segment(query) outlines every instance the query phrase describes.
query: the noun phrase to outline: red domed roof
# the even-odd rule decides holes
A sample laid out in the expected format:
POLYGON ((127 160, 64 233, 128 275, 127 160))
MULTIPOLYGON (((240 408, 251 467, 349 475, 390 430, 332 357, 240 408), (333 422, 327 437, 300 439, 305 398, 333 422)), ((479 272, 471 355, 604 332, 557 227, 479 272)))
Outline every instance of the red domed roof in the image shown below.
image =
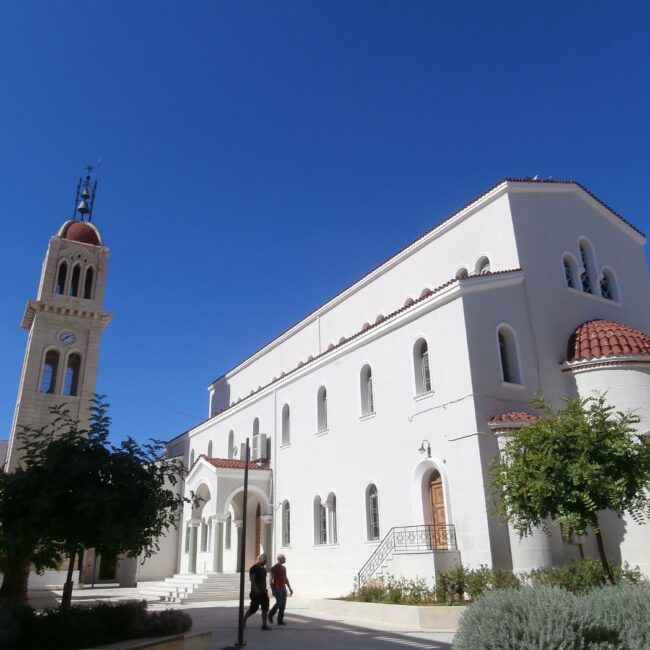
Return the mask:
POLYGON ((567 362, 633 355, 650 355, 650 336, 633 327, 612 321, 606 320, 591 320, 579 326, 569 339, 567 354, 567 362))
POLYGON ((78 242, 97 246, 101 245, 101 239, 98 231, 96 227, 88 222, 79 220, 72 220, 65 223, 59 234, 62 238, 78 242))

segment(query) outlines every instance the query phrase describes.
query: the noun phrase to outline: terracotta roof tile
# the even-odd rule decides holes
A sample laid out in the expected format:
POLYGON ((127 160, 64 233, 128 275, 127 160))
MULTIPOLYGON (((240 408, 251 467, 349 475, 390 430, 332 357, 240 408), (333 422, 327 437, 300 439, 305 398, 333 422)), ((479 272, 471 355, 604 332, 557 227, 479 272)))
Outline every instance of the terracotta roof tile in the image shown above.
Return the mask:
POLYGON ((518 412, 507 412, 489 417, 488 420, 490 423, 507 422, 533 422, 539 420, 538 416, 524 412, 518 412))
POLYGON ((400 314, 414 307, 454 283, 465 283, 492 276, 504 275, 522 272, 521 268, 491 272, 469 276, 461 279, 453 278, 449 280, 432 290, 428 289, 424 290, 419 298, 386 315, 382 320, 373 324, 365 323, 360 330, 336 344, 330 344, 325 351, 315 356, 310 355, 306 361, 299 362, 296 367, 286 372, 283 377, 274 377, 271 381, 255 390, 246 396, 240 397, 232 404, 222 409, 208 418, 204 422, 225 412, 275 383, 279 380, 316 361, 345 344, 355 339, 400 314))
MULTIPOLYGON (((201 457, 214 466, 219 468, 236 469, 244 469, 246 464, 245 461, 236 459, 210 458, 202 454, 201 457)), ((256 462, 248 462, 248 470, 268 470, 268 468, 256 462)))
POLYGON ((568 340, 567 357, 568 362, 607 358, 630 355, 650 355, 650 336, 633 327, 610 320, 593 320, 580 325, 568 340))

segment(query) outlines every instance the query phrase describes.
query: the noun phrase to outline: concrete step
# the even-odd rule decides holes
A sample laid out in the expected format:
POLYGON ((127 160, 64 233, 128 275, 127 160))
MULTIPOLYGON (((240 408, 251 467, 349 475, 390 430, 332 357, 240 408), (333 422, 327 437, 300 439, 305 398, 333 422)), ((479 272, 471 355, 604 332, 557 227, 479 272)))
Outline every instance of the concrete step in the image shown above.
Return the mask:
POLYGON ((165 602, 181 603, 191 601, 195 602, 203 600, 228 600, 238 598, 239 592, 240 578, 239 574, 233 573, 223 574, 212 573, 208 574, 177 574, 163 581, 142 583, 138 585, 138 593, 144 596, 156 597, 165 602))

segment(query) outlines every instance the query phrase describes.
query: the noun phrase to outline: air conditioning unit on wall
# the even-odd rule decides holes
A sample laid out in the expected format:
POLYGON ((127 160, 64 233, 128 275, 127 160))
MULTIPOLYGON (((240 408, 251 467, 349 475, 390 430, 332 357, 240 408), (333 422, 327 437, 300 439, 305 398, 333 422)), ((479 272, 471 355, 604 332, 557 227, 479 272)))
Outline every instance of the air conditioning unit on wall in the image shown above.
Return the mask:
POLYGON ((251 461, 268 460, 268 449, 267 438, 266 434, 259 434, 253 437, 251 453, 251 461))

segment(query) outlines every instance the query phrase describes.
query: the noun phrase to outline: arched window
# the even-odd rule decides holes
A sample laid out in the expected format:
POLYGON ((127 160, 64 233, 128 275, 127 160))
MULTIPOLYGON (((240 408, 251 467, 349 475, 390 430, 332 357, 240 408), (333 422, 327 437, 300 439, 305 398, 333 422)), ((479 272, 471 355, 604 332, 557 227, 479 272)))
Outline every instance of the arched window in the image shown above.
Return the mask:
POLYGON ((370 484, 366 491, 366 504, 367 526, 367 538, 369 541, 378 540, 380 537, 378 500, 378 494, 376 486, 374 484, 370 484))
POLYGON ((282 411, 282 444, 285 445, 290 444, 290 408, 288 404, 284 404, 282 411))
POLYGON ((576 266, 575 262, 572 256, 567 254, 563 258, 564 271, 565 277, 565 281, 568 288, 578 289, 578 282, 576 266))
POLYGON ((259 418, 255 417, 253 424, 253 428, 251 444, 250 451, 250 458, 255 459, 259 458, 260 444, 260 435, 259 431, 260 429, 259 418))
POLYGON ((84 286, 84 291, 83 295, 84 299, 91 299, 92 297, 93 284, 94 276, 94 272, 92 266, 86 269, 85 275, 84 286))
POLYGON ((463 279, 468 277, 468 271, 465 267, 461 267, 456 273, 455 277, 457 278, 455 279, 463 279))
POLYGON ((371 368, 369 365, 365 365, 362 369, 360 375, 361 408, 362 415, 374 414, 374 400, 372 374, 371 368))
POLYGON ((201 535, 200 552, 206 552, 208 548, 208 526, 206 521, 202 519, 201 524, 201 535))
POLYGON ((605 268, 603 271, 602 278, 600 282, 600 291, 603 298, 611 300, 619 300, 617 284, 613 272, 609 269, 605 268))
POLYGON ((315 496, 313 505, 314 525, 314 544, 327 544, 327 510, 325 505, 321 500, 320 496, 315 496))
POLYGON ((482 275, 491 272, 491 266, 489 258, 484 256, 477 261, 475 269, 475 275, 482 275))
POLYGON ((337 505, 336 496, 332 493, 330 493, 327 500, 327 538, 329 544, 335 544, 338 542, 337 521, 337 505))
POLYGON ((64 384, 64 395, 77 396, 79 393, 79 386, 81 363, 81 356, 76 353, 69 354, 66 370, 64 384))
POLYGON ((230 430, 228 437, 228 459, 232 459, 234 456, 234 431, 230 430))
POLYGON ((55 350, 51 350, 46 353, 41 374, 40 393, 46 393, 53 394, 55 391, 59 360, 59 353, 55 350))
POLYGON ((64 294, 65 290, 65 286, 67 277, 67 272, 68 266, 66 261, 62 261, 58 269, 56 282, 55 287, 55 294, 64 294))
POLYGON ((431 384, 429 358, 427 341, 420 339, 415 343, 413 351, 416 394, 420 395, 431 391, 431 384))
POLYGON ((213 445, 212 441, 209 441, 208 443, 207 454, 208 458, 212 458, 213 456, 213 445))
POLYGON ((195 453, 194 449, 192 449, 190 455, 190 468, 193 466, 195 458, 195 453))
POLYGON ((512 329, 506 326, 501 326, 498 330, 498 345, 502 377, 503 382, 521 384, 521 378, 518 359, 515 335, 512 329))
POLYGON ((81 272, 81 268, 79 264, 76 264, 72 270, 69 294, 70 295, 75 297, 79 295, 80 284, 81 272))
POLYGON ((321 386, 318 391, 317 396, 317 422, 318 432, 325 432, 328 428, 327 405, 327 392, 325 387, 321 386))
POLYGON ((226 518, 225 525, 225 549, 230 551, 232 542, 232 515, 229 513, 226 518))
POLYGON ((594 293, 594 275, 593 254, 590 245, 582 239, 579 244, 581 262, 583 269, 580 277, 583 292, 594 293))
POLYGON ((290 546, 290 505, 289 501, 285 500, 282 505, 282 546, 286 547, 290 546))

